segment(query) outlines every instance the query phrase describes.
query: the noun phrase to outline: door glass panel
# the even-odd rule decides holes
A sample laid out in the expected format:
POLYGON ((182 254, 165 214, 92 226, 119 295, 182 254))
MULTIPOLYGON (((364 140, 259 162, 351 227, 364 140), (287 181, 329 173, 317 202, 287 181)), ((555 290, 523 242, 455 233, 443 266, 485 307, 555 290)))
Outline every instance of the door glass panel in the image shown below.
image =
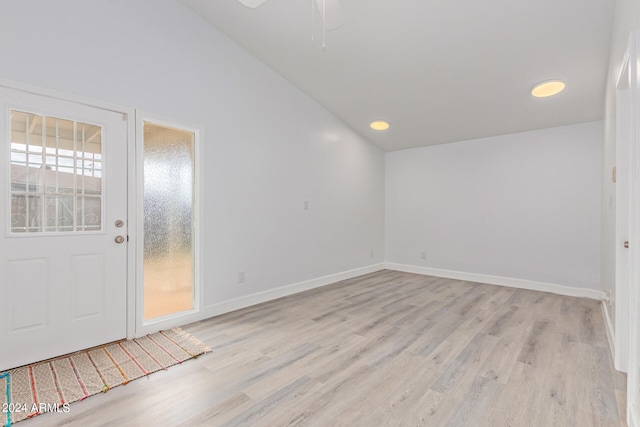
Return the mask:
POLYGON ((11 110, 11 233, 69 232, 100 231, 102 227, 102 127, 95 125, 20 111, 11 110))
POLYGON ((144 318, 146 320, 174 314, 194 308, 194 281, 193 226, 194 182, 194 148, 195 136, 193 132, 162 126, 144 121, 144 151, 143 155, 144 183, 143 205, 144 213, 144 318))

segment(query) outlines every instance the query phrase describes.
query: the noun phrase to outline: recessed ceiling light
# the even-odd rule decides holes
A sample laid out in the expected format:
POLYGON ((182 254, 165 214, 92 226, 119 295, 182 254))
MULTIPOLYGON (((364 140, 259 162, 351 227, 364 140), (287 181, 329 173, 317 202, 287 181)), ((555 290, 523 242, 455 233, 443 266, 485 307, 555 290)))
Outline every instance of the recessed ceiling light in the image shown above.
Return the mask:
POLYGON ((550 80, 539 83, 532 88, 531 94, 536 97, 546 97, 554 95, 562 91, 565 87, 565 83, 560 80, 550 80))
POLYGON ((374 121, 370 123, 370 127, 375 130, 382 131, 380 130, 385 130, 389 128, 389 123, 384 121, 374 121))

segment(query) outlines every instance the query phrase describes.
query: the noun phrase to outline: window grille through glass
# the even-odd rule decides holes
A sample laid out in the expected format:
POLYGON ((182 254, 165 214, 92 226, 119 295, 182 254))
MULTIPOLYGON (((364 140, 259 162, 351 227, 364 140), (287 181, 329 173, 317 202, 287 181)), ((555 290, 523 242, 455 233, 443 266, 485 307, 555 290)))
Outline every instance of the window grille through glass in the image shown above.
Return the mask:
POLYGON ((11 110, 11 177, 10 181, 11 203, 11 233, 71 232, 100 231, 102 226, 102 126, 20 111, 11 110))

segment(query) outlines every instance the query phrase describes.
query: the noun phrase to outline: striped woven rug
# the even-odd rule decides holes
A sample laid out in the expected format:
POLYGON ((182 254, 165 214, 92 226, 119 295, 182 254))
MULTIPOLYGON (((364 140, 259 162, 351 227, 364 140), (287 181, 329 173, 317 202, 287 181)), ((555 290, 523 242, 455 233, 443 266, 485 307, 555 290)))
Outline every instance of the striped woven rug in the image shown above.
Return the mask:
POLYGON ((0 426, 7 426, 45 412, 67 412, 69 404, 102 392, 157 371, 211 351, 207 346, 180 328, 176 328, 132 340, 125 340, 104 346, 94 348, 0 373, 0 426))

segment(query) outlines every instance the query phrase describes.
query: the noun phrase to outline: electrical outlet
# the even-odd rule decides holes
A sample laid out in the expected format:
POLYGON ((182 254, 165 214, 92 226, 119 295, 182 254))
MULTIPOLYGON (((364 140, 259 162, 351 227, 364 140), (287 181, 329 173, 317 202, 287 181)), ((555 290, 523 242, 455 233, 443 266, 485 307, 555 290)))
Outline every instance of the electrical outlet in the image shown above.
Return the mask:
POLYGON ((420 255, 420 256, 422 260, 426 260, 426 251, 422 251, 420 255))
POLYGON ((374 256, 374 251, 372 248, 370 251, 370 258, 373 258, 374 256))
POLYGON ((238 283, 244 283, 245 281, 245 272, 239 272, 238 275, 238 283))
POLYGON ((303 209, 305 210, 309 210, 309 202, 308 200, 304 200, 303 203, 303 209))

